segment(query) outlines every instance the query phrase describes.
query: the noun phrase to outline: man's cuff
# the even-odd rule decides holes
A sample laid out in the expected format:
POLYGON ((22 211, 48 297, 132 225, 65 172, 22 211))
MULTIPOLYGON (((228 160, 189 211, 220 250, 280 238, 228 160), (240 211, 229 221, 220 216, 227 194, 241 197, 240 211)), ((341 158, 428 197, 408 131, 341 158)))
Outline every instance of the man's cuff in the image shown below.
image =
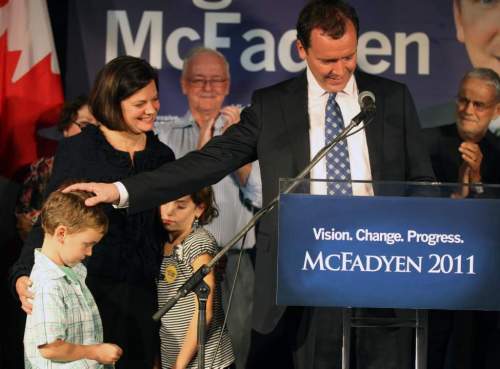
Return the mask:
POLYGON ((117 204, 113 204, 113 207, 120 209, 121 208, 128 208, 129 204, 129 195, 127 190, 124 185, 120 182, 114 182, 113 184, 116 186, 119 193, 119 203, 117 204))
POLYGON ((245 199, 249 200, 254 207, 258 208, 262 208, 262 185, 260 171, 260 166, 258 160, 251 163, 251 170, 249 176, 248 176, 246 185, 240 188, 242 192, 245 199))

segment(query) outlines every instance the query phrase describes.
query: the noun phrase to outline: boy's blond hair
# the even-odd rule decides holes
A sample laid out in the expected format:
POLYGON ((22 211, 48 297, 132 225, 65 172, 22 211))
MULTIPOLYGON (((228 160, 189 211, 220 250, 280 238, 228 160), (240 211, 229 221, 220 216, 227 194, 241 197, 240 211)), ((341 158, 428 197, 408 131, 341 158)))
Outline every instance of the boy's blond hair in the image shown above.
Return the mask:
POLYGON ((41 210, 41 224, 44 231, 47 234, 53 235, 56 228, 60 225, 66 226, 70 234, 80 232, 86 229, 98 229, 104 234, 108 231, 108 219, 101 206, 97 206, 89 207, 85 205, 85 200, 93 196, 92 193, 77 191, 66 193, 61 192, 61 190, 56 190, 48 196, 41 210))

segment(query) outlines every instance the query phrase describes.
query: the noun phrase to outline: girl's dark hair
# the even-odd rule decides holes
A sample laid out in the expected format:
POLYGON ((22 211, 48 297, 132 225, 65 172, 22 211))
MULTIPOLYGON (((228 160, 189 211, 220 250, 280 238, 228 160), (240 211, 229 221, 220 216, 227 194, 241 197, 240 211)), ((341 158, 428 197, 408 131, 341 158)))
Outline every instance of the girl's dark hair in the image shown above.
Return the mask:
POLYGON ((61 111, 57 125, 57 129, 62 132, 68 128, 72 124, 76 121, 78 115, 78 111, 84 106, 88 103, 88 97, 85 95, 79 95, 73 100, 65 102, 61 111))
POLYGON ((357 34, 359 34, 359 20, 355 9, 346 2, 341 0, 312 0, 304 7, 299 15, 296 27, 298 39, 306 50, 310 47, 310 37, 311 31, 315 28, 319 28, 329 36, 334 39, 340 39, 345 33, 348 20, 352 22, 355 28, 357 34))
POLYGON ((129 130, 123 118, 121 102, 149 84, 153 80, 158 90, 158 75, 156 70, 146 61, 142 59, 130 56, 119 56, 106 64, 98 73, 90 94, 89 101, 89 105, 94 116, 99 122, 111 130, 124 131, 129 130))
POLYGON ((205 209, 200 218, 199 217, 199 221, 201 225, 205 225, 211 222, 214 218, 218 216, 219 214, 215 200, 215 196, 212 187, 208 186, 190 195, 191 199, 197 206, 204 205, 205 209))

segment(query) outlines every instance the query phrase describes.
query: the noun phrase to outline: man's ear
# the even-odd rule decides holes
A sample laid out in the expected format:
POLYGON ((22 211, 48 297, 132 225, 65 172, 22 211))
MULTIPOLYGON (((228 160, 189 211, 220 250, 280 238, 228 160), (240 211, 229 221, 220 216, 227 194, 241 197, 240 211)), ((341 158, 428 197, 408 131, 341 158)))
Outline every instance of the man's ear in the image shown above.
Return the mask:
POLYGON ((296 45, 299 56, 302 60, 305 60, 307 55, 307 51, 302 43, 298 38, 296 41, 296 45))
POLYGON ((461 0, 453 0, 453 8, 454 18, 456 30, 456 36, 458 41, 462 43, 464 43, 464 34, 461 16, 461 11, 459 1, 461 0))
MULTIPOLYGON (((224 94, 224 96, 227 96, 228 95, 230 91, 231 80, 229 77, 227 83, 226 88, 224 94)), ((222 106, 221 107, 222 109, 222 106)))
POLYGON ((189 83, 185 77, 183 76, 181 76, 180 80, 181 90, 184 95, 187 95, 187 84, 189 83))
POLYGON ((499 101, 496 105, 495 110, 494 117, 493 115, 493 120, 495 120, 500 117, 500 103, 499 101))

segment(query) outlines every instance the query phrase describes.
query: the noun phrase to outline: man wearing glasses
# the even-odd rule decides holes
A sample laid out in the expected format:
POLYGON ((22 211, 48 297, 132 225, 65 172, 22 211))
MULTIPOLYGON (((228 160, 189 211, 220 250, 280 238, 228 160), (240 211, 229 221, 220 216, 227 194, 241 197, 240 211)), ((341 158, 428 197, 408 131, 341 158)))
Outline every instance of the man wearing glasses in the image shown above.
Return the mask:
MULTIPOLYGON (((461 81, 456 101, 456 123, 426 130, 433 168, 437 179, 442 182, 479 183, 500 184, 500 138, 494 135, 488 128, 491 121, 500 116, 500 79, 495 71, 485 68, 475 68, 466 74, 461 81)), ((500 331, 498 323, 498 313, 482 311, 441 311, 431 310, 429 314, 428 369, 443 369, 446 360, 454 368, 478 369, 482 368, 497 367, 500 359, 500 352, 494 348, 500 345, 500 331)), ((464 186, 451 196, 459 198, 475 196, 474 192, 480 192, 482 187, 472 187, 464 186)))
MULTIPOLYGON (((155 131, 161 141, 170 147, 178 159, 191 151, 200 149, 214 136, 222 135, 226 129, 240 120, 240 106, 223 106, 224 101, 229 92, 230 84, 229 65, 222 54, 212 49, 201 47, 192 50, 184 61, 180 83, 183 93, 186 97, 189 109, 183 117, 168 116, 159 118, 155 125, 155 131)), ((254 272, 249 252, 255 246, 255 232, 253 228, 246 236, 244 241, 234 245, 237 249, 229 251, 222 288, 224 306, 228 319, 228 327, 236 359, 236 368, 244 368, 250 345, 251 321, 254 280, 254 272), (240 248, 244 249, 232 302, 231 311, 227 313, 227 303, 235 274, 240 248)), ((252 206, 261 207, 261 191, 260 172, 257 161, 245 165, 224 178, 213 186, 219 215, 211 224, 205 226, 215 237, 220 247, 228 243, 231 239, 253 217, 252 206)))
POLYGON ((488 129, 490 122, 500 116, 500 82, 498 74, 493 70, 486 68, 474 68, 463 77, 456 100, 456 124, 452 124, 427 130, 430 146, 431 160, 437 179, 442 182, 483 183, 500 183, 500 139, 492 134, 488 129))

